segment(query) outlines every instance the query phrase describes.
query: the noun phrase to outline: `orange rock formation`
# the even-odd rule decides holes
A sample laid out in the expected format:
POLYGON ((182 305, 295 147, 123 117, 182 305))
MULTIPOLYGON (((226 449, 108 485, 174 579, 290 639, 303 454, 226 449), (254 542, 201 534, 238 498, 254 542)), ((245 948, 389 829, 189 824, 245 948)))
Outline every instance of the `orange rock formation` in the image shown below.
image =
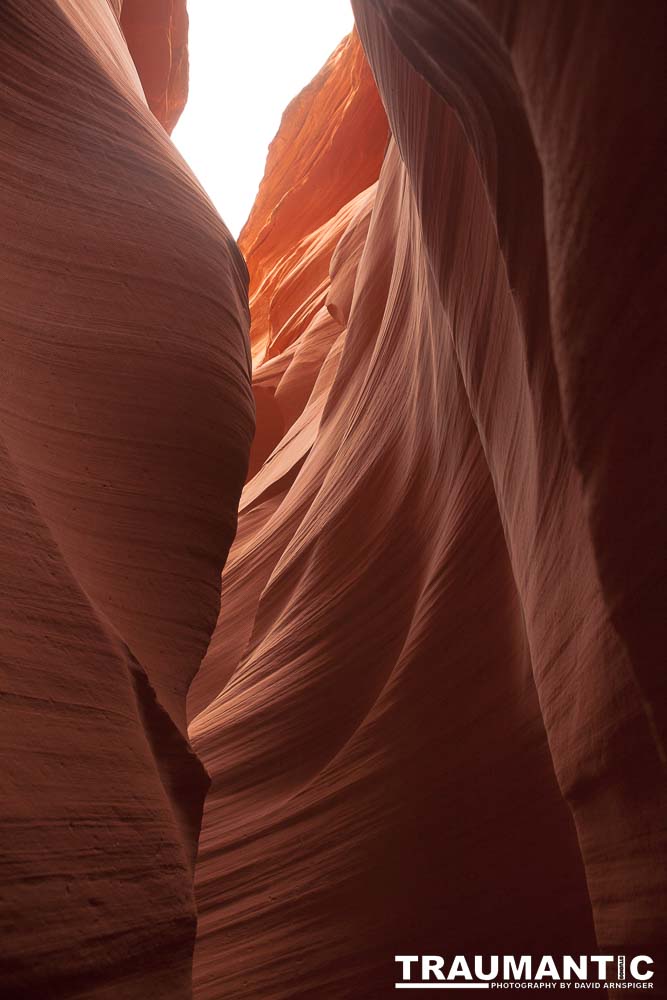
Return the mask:
POLYGON ((12 997, 188 998, 195 919, 192 869, 207 781, 186 739, 185 695, 192 745, 210 777, 194 879, 199 922, 194 965, 195 1000, 382 1000, 394 994, 395 954, 653 954, 657 997, 666 972, 658 963, 667 933, 667 830, 660 588, 663 481, 658 453, 662 395, 657 151, 663 127, 654 107, 665 37, 662 5, 648 2, 640 15, 622 0, 572 5, 544 0, 354 0, 356 31, 284 113, 254 208, 239 240, 250 273, 250 343, 247 274, 240 252, 166 136, 186 98, 185 2, 8 0, 0 13, 0 204, 3 220, 0 581, 9 599, 3 611, 3 893, 7 906, 0 971, 12 997))
MULTIPOLYGON (((575 22, 566 5, 358 1, 356 20, 389 119, 391 139, 376 183, 386 118, 366 84, 363 127, 349 137, 362 89, 349 86, 349 65, 361 57, 350 38, 288 112, 273 145, 260 195, 240 240, 250 266, 258 427, 252 473, 241 498, 239 531, 223 576, 221 618, 189 699, 192 741, 211 776, 196 876, 200 923, 195 959, 195 995, 200 999, 386 998, 394 992, 395 954, 659 952, 665 933, 665 783, 658 729, 661 707, 655 657, 655 559, 647 540, 656 524, 658 495, 651 459, 658 406, 656 332, 641 290, 628 288, 627 276, 657 235, 649 207, 624 226, 649 155, 619 171, 624 137, 617 118, 635 93, 616 69, 626 58, 630 17, 623 4, 593 5, 575 22), (631 456, 629 405, 645 437, 642 458, 631 456), (366 172, 358 174, 357 144, 371 141, 366 172), (629 367, 618 362, 634 342, 640 352, 629 367), (620 495, 633 523, 621 526, 620 495), (604 113, 614 77, 613 116, 604 113), (319 150, 336 151, 324 170, 319 150), (346 87, 351 99, 329 108, 346 87)), ((632 65, 655 24, 631 31, 632 65)), ((648 108, 656 60, 637 85, 648 108)), ((655 146, 654 119, 641 125, 648 150, 655 146)))

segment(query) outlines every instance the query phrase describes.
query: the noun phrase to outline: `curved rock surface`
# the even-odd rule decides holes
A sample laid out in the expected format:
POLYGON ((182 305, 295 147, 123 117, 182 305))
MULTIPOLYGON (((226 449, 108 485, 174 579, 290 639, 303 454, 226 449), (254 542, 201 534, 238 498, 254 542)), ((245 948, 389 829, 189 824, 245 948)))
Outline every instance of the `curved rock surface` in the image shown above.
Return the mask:
POLYGON ((386 998, 393 993, 395 953, 660 953, 665 929, 665 786, 655 550, 662 486, 654 457, 659 413, 656 224, 652 196, 637 207, 637 191, 657 184, 657 134, 650 96, 659 74, 659 7, 651 3, 643 24, 622 3, 592 4, 576 15, 568 4, 416 0, 356 0, 357 22, 393 135, 379 174, 358 175, 354 150, 370 136, 384 137, 385 118, 376 101, 362 131, 341 141, 349 117, 331 114, 322 92, 350 87, 341 50, 295 102, 272 146, 265 181, 241 240, 250 264, 258 435, 252 475, 242 494, 238 535, 222 580, 224 614, 189 696, 190 735, 211 776, 196 875, 200 923, 195 959, 195 996, 201 1000, 386 998), (638 114, 641 152, 628 154, 622 123, 638 114), (314 169, 321 146, 338 152, 324 171, 314 169))
POLYGON ((185 0, 114 0, 120 7, 119 15, 122 30, 139 75, 148 106, 170 134, 186 104, 188 90, 188 18, 185 0))
MULTIPOLYGON (((191 961, 195 924, 192 871, 207 779, 185 736, 185 694, 208 643, 219 608, 219 575, 235 530, 237 505, 247 466, 253 420, 249 375, 247 271, 234 242, 149 108, 113 8, 106 0, 40 0, 34 4, 9 0, 0 9, 0 155, 2 395, 0 409, 0 587, 2 591, 0 838, 2 908, 0 978, 5 997, 180 998, 191 995, 191 961)), ((140 58, 141 40, 130 12, 123 25, 130 35, 146 92, 169 128, 179 100, 172 95, 174 68, 140 58)), ((168 32, 185 5, 172 4, 168 32)))
POLYGON ((294 99, 284 113, 279 131, 269 149, 265 173, 249 218, 240 235, 239 244, 249 266, 253 356, 260 361, 278 354, 303 331, 321 299, 314 299, 328 279, 328 264, 338 231, 332 231, 330 220, 347 206, 348 202, 377 179, 387 142, 387 123, 373 79, 355 32, 342 41, 315 79, 294 99))
POLYGON ((253 210, 237 247, 168 138, 188 91, 185 0, 6 0, 0 11, 0 350, 0 584, 1 588, 0 981, 8 998, 182 999, 192 995, 193 866, 208 779, 187 738, 211 775, 195 872, 199 925, 194 968, 195 1000, 383 1000, 394 993, 395 954, 659 954, 667 935, 667 837, 660 578, 665 490, 659 451, 663 391, 658 158, 664 127, 654 110, 665 42, 663 5, 648 0, 640 17, 622 0, 572 5, 541 0, 354 0, 357 28, 284 115, 253 210))

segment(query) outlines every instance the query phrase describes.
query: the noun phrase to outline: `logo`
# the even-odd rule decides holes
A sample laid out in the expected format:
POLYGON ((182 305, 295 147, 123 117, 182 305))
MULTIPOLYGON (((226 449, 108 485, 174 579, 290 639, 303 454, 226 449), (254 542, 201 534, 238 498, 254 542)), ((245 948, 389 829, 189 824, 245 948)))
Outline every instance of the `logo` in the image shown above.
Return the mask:
POLYGON ((591 990, 600 989, 653 989, 653 959, 646 955, 627 957, 623 955, 559 956, 545 955, 538 958, 526 955, 507 955, 473 956, 470 960, 460 954, 449 958, 437 955, 396 955, 395 960, 399 967, 395 989, 538 989, 542 990, 567 989, 591 990))

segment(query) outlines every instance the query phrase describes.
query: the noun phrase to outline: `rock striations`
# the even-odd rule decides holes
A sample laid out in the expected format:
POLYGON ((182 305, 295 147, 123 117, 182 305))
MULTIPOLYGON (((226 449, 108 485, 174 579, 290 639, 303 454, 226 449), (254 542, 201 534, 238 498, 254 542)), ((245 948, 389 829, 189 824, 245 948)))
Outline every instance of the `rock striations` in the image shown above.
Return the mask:
MULTIPOLYGON (((246 471, 254 418, 249 381, 247 274, 240 252, 147 105, 116 16, 106 0, 7 0, 0 8, 0 242, 2 385, 0 404, 0 585, 2 597, 0 821, 1 893, 0 994, 26 1000, 81 996, 122 1000, 189 997, 195 920, 192 871, 207 780, 185 737, 185 695, 208 642, 219 608, 219 575, 235 530, 238 498, 246 471)), ((172 81, 162 80, 133 27, 135 62, 152 65, 148 94, 172 94, 172 81)), ((156 101, 171 125, 179 97, 156 101)))
POLYGON ((574 5, 542 0, 354 0, 356 29, 286 111, 240 244, 242 255, 165 135, 183 106, 188 83, 184 0, 6 1, 0 12, 0 202, 3 220, 0 581, 9 599, 2 611, 2 954, 0 972, 11 997, 188 998, 199 1000, 384 1000, 394 994, 395 954, 659 954, 667 933, 664 682, 658 601, 664 483, 658 458, 661 410, 658 114, 654 111, 665 38, 662 6, 649 0, 640 16, 622 0, 574 5), (207 780, 210 776, 194 877, 200 925, 191 969, 195 917, 192 870, 207 780))
POLYGON ((188 19, 185 0, 114 0, 121 8, 119 14, 122 31, 140 77, 146 100, 150 109, 170 134, 173 129, 186 103, 188 91, 188 51, 187 47, 188 19))
POLYGON ((370 91, 351 86, 349 100, 330 110, 359 58, 356 38, 349 39, 289 110, 271 150, 266 175, 241 243, 250 267, 258 430, 250 476, 241 499, 239 530, 222 581, 222 616, 189 698, 191 738, 211 777, 196 876, 200 921, 194 973, 198 1000, 384 999, 393 993, 394 953, 598 953, 600 949, 659 953, 665 934, 665 784, 661 761, 655 558, 659 503, 653 455, 659 411, 655 310, 657 225, 649 207, 631 209, 640 185, 656 183, 651 121, 638 123, 646 151, 625 168, 623 121, 656 83, 658 23, 638 26, 622 3, 589 6, 585 17, 554 4, 357 0, 356 22, 389 122, 391 138, 382 163, 386 118, 370 91), (360 174, 358 144, 371 143, 360 174))

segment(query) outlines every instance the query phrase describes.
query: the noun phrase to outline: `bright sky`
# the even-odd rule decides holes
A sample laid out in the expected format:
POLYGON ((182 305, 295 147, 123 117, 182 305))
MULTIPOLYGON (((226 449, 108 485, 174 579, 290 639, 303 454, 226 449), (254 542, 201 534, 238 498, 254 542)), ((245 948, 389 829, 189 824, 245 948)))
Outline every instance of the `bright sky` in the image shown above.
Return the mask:
POLYGON ((173 140, 208 193, 233 235, 237 236, 248 215, 263 174, 268 145, 276 133, 282 113, 292 98, 313 78, 340 41, 354 26, 350 0, 188 0, 190 76, 189 96, 185 110, 174 131, 173 140))

